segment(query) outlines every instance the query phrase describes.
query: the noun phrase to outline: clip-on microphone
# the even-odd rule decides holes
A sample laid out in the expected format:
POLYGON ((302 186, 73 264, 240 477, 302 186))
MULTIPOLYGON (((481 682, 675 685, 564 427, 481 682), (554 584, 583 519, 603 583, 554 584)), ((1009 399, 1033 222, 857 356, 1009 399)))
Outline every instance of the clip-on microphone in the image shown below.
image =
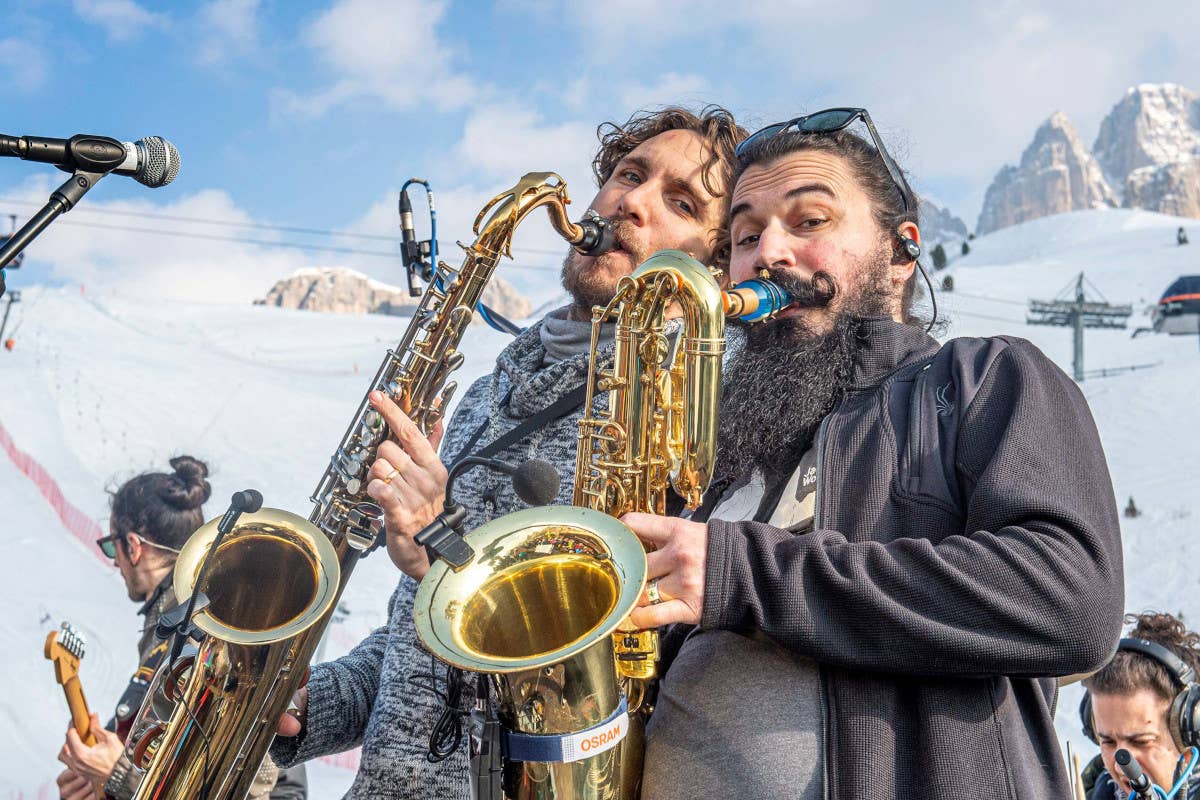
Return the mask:
POLYGON ((177 610, 163 616, 156 630, 157 634, 163 638, 173 633, 174 637, 168 663, 173 665, 191 631, 193 615, 209 605, 210 600, 201 590, 212 556, 217 550, 224 536, 232 530, 243 513, 255 513, 262 507, 263 497, 259 491, 251 489, 233 493, 230 506, 218 524, 217 534, 205 555, 197 574, 192 593, 181 616, 177 610))
POLYGON ((484 466, 511 476, 515 492, 521 500, 532 506, 548 505, 557 496, 560 479, 557 469, 547 461, 536 459, 517 465, 502 460, 468 455, 456 463, 449 470, 446 488, 444 509, 435 519, 414 537, 416 543, 426 547, 431 561, 441 558, 456 572, 461 571, 473 560, 475 553, 463 536, 462 529, 467 513, 465 507, 453 500, 453 483, 462 473, 476 466, 484 466))
POLYGON ((410 297, 419 297, 422 292, 415 282, 418 273, 422 280, 429 281, 433 276, 437 261, 436 214, 433 193, 427 180, 412 177, 402 185, 399 201, 399 214, 402 237, 401 252, 402 261, 407 273, 410 297), (413 218, 412 204, 408 194, 408 187, 412 184, 422 185, 426 192, 430 217, 431 235, 429 240, 417 240, 413 218))

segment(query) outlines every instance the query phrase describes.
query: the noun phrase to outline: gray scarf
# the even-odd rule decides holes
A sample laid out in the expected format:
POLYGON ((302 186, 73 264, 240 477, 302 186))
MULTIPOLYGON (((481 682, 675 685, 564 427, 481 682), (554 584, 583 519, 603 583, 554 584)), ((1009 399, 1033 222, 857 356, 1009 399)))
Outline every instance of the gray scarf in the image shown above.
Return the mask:
MULTIPOLYGON (((592 327, 590 320, 586 322, 569 319, 568 316, 571 306, 565 306, 547 313, 539 330, 540 340, 545 352, 541 362, 543 367, 590 351, 592 327)), ((599 343, 602 348, 612 343, 614 335, 615 323, 606 323, 601 326, 599 343)))

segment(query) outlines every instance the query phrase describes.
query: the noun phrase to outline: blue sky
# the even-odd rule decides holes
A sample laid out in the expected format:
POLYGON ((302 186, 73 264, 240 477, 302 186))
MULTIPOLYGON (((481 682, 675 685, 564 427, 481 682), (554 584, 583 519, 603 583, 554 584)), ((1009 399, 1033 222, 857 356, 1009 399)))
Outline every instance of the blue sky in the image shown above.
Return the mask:
MULTIPOLYGON (((720 102, 752 126, 832 105, 866 105, 919 188, 942 201, 973 228, 986 185, 1002 164, 1016 161, 1038 125, 1055 110, 1065 110, 1090 145, 1101 118, 1131 84, 1171 80, 1200 90, 1199 4, 1193 2, 951 3, 841 2, 610 2, 398 0, 151 2, 128 0, 8 0, 0 14, 0 100, 5 134, 63 136, 89 131, 127 140, 158 134, 177 144, 184 166, 175 184, 152 192, 127 179, 110 177, 29 250, 25 268, 9 277, 12 285, 75 281, 211 300, 261 295, 279 275, 301 266, 345 265, 400 283, 398 263, 379 256, 172 237, 170 231, 388 252, 391 242, 350 237, 327 239, 246 227, 258 224, 338 229, 361 235, 395 236, 395 194, 406 177, 426 176, 438 192, 441 239, 470 239, 469 223, 482 201, 529 169, 554 170, 566 176, 581 211, 593 193, 588 170, 596 123, 666 103, 720 102), (238 228, 137 217, 132 214, 201 218, 240 224, 238 228), (116 228, 159 228, 156 236, 116 228)), ((65 176, 45 166, 7 159, 0 162, 0 213, 28 215, 65 176)), ((561 248, 546 226, 518 235, 518 266, 509 277, 530 291, 549 290, 561 248)))

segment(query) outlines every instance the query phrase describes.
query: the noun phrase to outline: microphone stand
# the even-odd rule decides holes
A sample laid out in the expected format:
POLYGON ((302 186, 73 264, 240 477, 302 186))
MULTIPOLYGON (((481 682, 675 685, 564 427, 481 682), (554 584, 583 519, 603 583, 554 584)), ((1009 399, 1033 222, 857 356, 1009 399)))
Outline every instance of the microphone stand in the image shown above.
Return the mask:
POLYGON ((72 209, 93 186, 108 173, 86 171, 81 169, 51 194, 47 203, 19 230, 11 235, 0 249, 0 269, 8 264, 58 216, 72 209))
POLYGON ((213 555, 217 550, 222 540, 235 526, 241 515, 246 511, 253 512, 258 511, 262 503, 261 494, 252 489, 234 493, 230 506, 218 524, 216 536, 206 552, 199 568, 192 593, 181 616, 166 622, 160 621, 158 633, 165 636, 173 630, 174 636, 167 664, 174 664, 188 636, 194 613, 208 606, 210 600, 201 590, 213 555))

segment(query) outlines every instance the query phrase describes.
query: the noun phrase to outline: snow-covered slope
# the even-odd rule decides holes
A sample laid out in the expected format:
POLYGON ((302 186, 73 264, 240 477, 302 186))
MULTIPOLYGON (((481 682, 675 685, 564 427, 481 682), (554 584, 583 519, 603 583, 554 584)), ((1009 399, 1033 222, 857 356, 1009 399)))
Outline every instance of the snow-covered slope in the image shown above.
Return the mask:
MULTIPOLYGON (((67 618, 81 627, 91 642, 81 672, 93 707, 107 714, 131 667, 138 625, 115 570, 69 532, 41 489, 50 479, 68 501, 103 528, 107 513, 105 489, 146 468, 165 468, 167 456, 186 452, 208 460, 213 468, 214 499, 205 510, 216 516, 232 490, 258 486, 271 504, 306 514, 306 499, 386 348, 399 339, 404 319, 322 314, 263 307, 129 302, 90 288, 85 296, 76 289, 28 290, 13 312, 16 347, 0 354, 0 531, 7 564, 0 586, 0 634, 7 645, 0 655, 10 689, 0 694, 0 798, 55 797, 50 781, 68 715, 41 649, 45 633, 67 618), (24 454, 46 469, 35 485, 24 454)), ((1124 520, 1127 609, 1183 612, 1189 624, 1200 624, 1200 585, 1190 564, 1200 557, 1200 412, 1200 351, 1196 337, 1130 336, 1130 331, 1089 331, 1086 340, 1088 369, 1152 363, 1156 366, 1082 384, 1100 428, 1120 506, 1132 496, 1145 515, 1124 520)), ((1072 348, 1069 330, 1024 325, 1026 300, 1052 297, 1081 270, 1111 301, 1135 304, 1131 328, 1150 324, 1143 312, 1177 274, 1200 272, 1200 245, 1176 247, 1174 230, 1195 222, 1134 210, 1092 210, 1040 219, 975 239, 970 255, 953 262, 955 293, 939 293, 939 305, 951 321, 949 335, 1013 334, 1031 339, 1069 372, 1072 348)), ((359 565, 345 595, 351 616, 333 628, 325 657, 341 654, 382 620, 397 573, 382 553, 359 565)), ((468 334, 463 384, 488 370, 507 337, 476 325, 468 334)), ((338 797, 353 775, 347 768, 318 763, 311 768, 315 798, 338 797)), ((1069 686, 1060 699, 1059 732, 1089 754, 1095 750, 1078 735, 1078 689, 1069 686)))
MULTIPOLYGON (((1200 450, 1200 348, 1196 337, 1130 336, 1133 327, 1149 326, 1148 310, 1172 279, 1181 274, 1200 272, 1200 248, 1175 245, 1174 230, 1189 221, 1142 211, 1094 210, 1043 218, 975 239, 970 255, 952 265, 956 292, 938 296, 953 322, 950 335, 980 335, 1008 332, 1031 340, 1070 373, 1073 343, 1069 328, 1020 325, 1028 298, 1050 299, 1082 270, 1112 303, 1132 302, 1135 312, 1128 331, 1092 330, 1085 334, 1085 364, 1088 370, 1150 363, 1156 366, 1109 377, 1086 380, 1081 386, 1098 424, 1120 508, 1133 497, 1143 515, 1135 519, 1122 518, 1126 579, 1126 611, 1156 610, 1181 613, 1192 628, 1200 626, 1200 450)), ((1090 757, 1097 749, 1081 735, 1078 716, 1079 686, 1069 686, 1059 695, 1058 734, 1090 757)))
MULTIPOLYGON (((47 784, 60 769, 54 760, 67 724, 66 705, 41 650, 46 632, 68 619, 83 631, 89 642, 80 673, 91 706, 106 719, 134 665, 139 620, 116 571, 90 543, 71 536, 35 482, 13 460, 29 467, 23 453, 45 469, 41 489, 51 481, 66 499, 107 532, 106 490, 145 469, 165 469, 168 456, 188 452, 209 462, 214 495, 205 510, 210 517, 220 514, 232 491, 247 487, 261 488, 268 504, 308 514, 308 497, 384 354, 397 341, 407 320, 391 317, 324 314, 262 307, 132 303, 89 290, 27 290, 11 314, 17 346, 0 359, 0 421, 12 444, 0 452, 0 532, 7 568, 0 584, 0 640, 7 644, 0 658, 10 689, 0 694, 0 798, 57 796, 47 784)), ((386 603, 398 575, 384 553, 361 561, 344 595, 350 616, 332 628, 324 655, 329 659, 346 651, 386 618, 386 603)), ((490 367, 506 336, 472 325, 465 346, 464 383, 490 367)), ((315 798, 340 797, 354 773, 344 767, 316 764, 309 769, 315 798)))

